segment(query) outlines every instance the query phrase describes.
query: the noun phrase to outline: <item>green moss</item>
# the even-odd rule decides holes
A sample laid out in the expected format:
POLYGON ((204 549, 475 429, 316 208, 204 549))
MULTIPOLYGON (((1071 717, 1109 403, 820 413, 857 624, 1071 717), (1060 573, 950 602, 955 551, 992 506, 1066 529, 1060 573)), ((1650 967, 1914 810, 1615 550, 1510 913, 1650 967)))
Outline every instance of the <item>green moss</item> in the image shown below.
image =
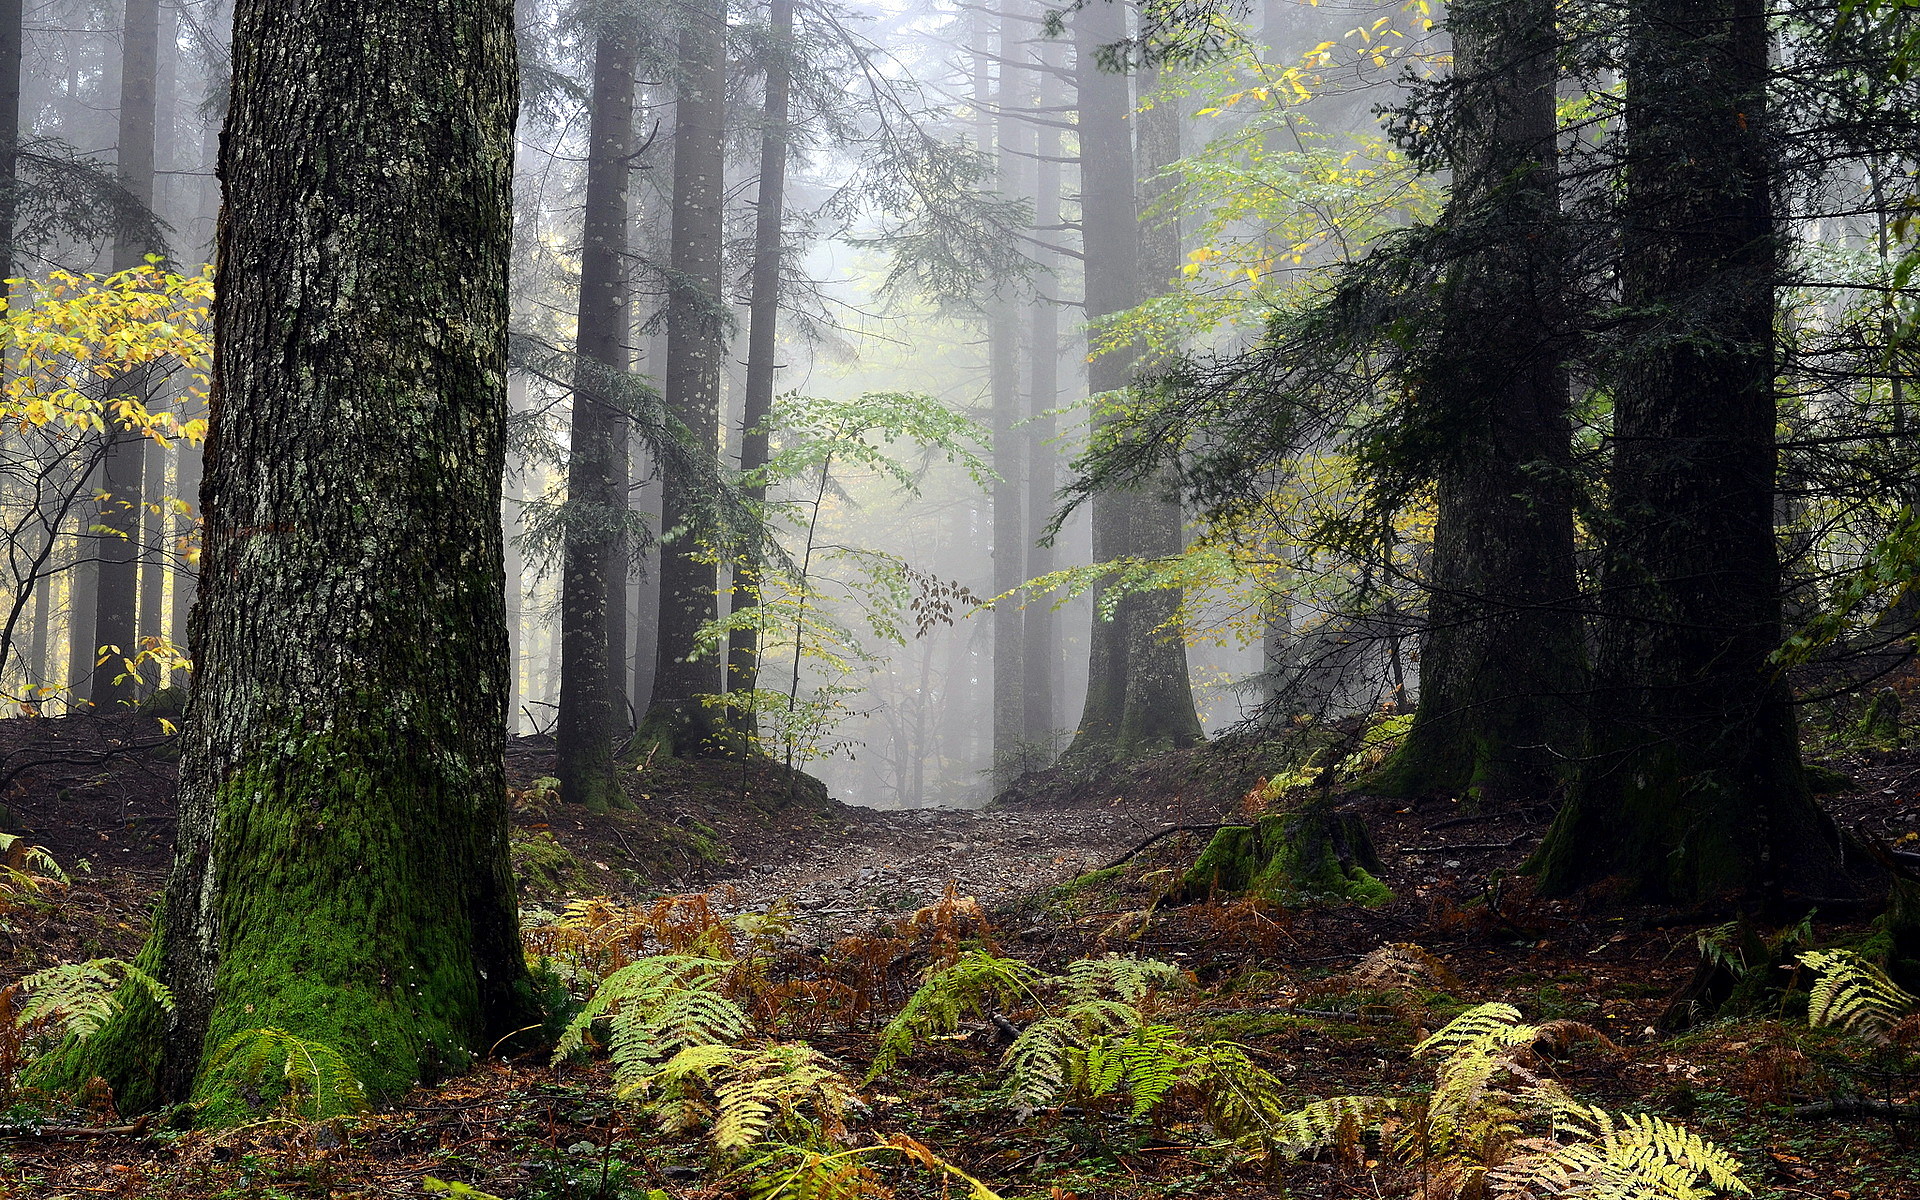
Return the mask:
POLYGON ((500 812, 474 796, 475 785, 498 779, 498 770, 448 751, 459 739, 362 725, 340 734, 294 722, 261 732, 212 800, 220 818, 209 864, 208 914, 170 892, 140 962, 175 985, 182 1007, 172 1018, 141 1002, 48 1068, 48 1080, 76 1086, 95 1073, 107 1078, 125 1112, 143 1111, 172 1098, 189 1073, 202 1124, 221 1125, 255 1119, 278 1102, 253 1080, 209 1067, 214 1049, 243 1031, 270 1027, 337 1050, 375 1102, 465 1066, 493 1033, 522 1025, 537 1010, 517 944, 500 812), (168 958, 168 937, 191 937, 202 919, 219 932, 219 950, 210 991, 197 995, 173 973, 155 969, 168 958))
POLYGON ((1875 695, 1866 712, 1854 729, 1855 740, 1860 744, 1883 749, 1896 749, 1904 743, 1901 723, 1902 707, 1898 694, 1892 688, 1883 688, 1875 695))
POLYGON ((1817 763, 1808 763, 1803 767, 1809 788, 1814 794, 1819 795, 1849 792, 1857 786, 1855 780, 1842 772, 1817 763))
POLYGON ((1125 865, 1120 865, 1087 872, 1055 888, 1055 895, 1061 898, 1069 898, 1091 889, 1098 887, 1123 876, 1125 872, 1125 865))
POLYGON ((1297 812, 1265 816, 1255 825, 1222 828, 1183 877, 1180 892, 1186 896, 1220 892, 1252 896, 1290 908, 1339 901, 1375 906, 1391 901, 1393 893, 1373 874, 1381 868, 1363 824, 1357 816, 1327 812, 1321 805, 1311 805, 1297 812))
POLYGON ((524 832, 516 830, 510 837, 510 850, 514 876, 521 895, 550 898, 588 886, 585 865, 548 832, 543 830, 524 832))

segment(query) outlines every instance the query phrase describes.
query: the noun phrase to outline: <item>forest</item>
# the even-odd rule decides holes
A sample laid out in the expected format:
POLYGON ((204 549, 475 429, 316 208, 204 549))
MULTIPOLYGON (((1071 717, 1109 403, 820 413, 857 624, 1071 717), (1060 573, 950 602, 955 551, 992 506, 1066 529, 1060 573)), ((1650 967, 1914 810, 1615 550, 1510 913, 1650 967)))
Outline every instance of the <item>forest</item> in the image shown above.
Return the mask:
POLYGON ((448 1197, 467 1200, 1920 1200, 1920 584, 1920 113, 1919 0, 44 0, 0 3, 0 1200, 448 1197))

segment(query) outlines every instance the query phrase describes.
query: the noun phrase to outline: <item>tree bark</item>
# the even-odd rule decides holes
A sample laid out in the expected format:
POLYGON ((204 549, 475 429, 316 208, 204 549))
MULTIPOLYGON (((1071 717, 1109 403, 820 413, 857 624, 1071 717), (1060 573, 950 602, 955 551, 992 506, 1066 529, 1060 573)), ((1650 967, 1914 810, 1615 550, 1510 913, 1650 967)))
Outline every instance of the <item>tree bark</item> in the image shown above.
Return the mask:
POLYGON ((257 1109, 233 1077, 206 1068, 206 1054, 234 1034, 269 1025, 338 1049, 376 1099, 460 1065, 527 1020, 531 1007, 508 860, 503 747, 506 648, 500 524, 515 72, 509 0, 373 0, 345 7, 304 0, 240 0, 234 17, 232 102, 219 165, 227 194, 218 251, 213 426, 206 453, 206 560, 192 633, 197 672, 183 746, 177 854, 143 961, 174 990, 172 1013, 141 1003, 78 1050, 71 1075, 105 1075, 123 1112, 194 1096, 207 1123, 251 1119, 257 1109))
POLYGON ((597 812, 626 804, 614 768, 617 677, 625 658, 615 658, 612 599, 617 589, 624 608, 625 570, 619 519, 625 507, 624 474, 626 426, 595 384, 596 370, 625 373, 631 365, 625 272, 637 54, 634 31, 611 14, 595 35, 587 181, 575 352, 583 363, 574 386, 567 474, 567 514, 561 589, 561 664, 556 740, 556 771, 562 798, 597 812))
MULTIPOLYGON (((102 465, 102 498, 96 516, 98 569, 90 651, 111 647, 105 661, 93 667, 89 697, 95 705, 130 703, 140 694, 136 677, 122 665, 138 653, 138 595, 147 438, 109 423, 104 435, 110 443, 102 465)), ((117 173, 122 186, 148 210, 153 207, 159 14, 158 0, 126 0, 122 41, 117 173)), ((148 253, 160 248, 122 234, 114 243, 113 270, 123 271, 140 265, 148 253)), ((152 387, 146 372, 138 371, 112 383, 113 396, 130 396, 144 404, 152 401, 152 387)))
MULTIPOLYGON (((792 68, 793 0, 771 0, 749 308, 748 346, 743 398, 740 469, 746 476, 762 469, 768 463, 770 422, 778 364, 777 329, 783 261, 784 221, 792 68)), ((756 688, 760 662, 757 630, 737 626, 729 635, 727 691, 749 694, 756 688)), ((760 563, 750 560, 736 566, 732 595, 734 611, 759 605, 760 563)), ((750 704, 729 711, 744 754, 757 736, 755 712, 750 704)), ((750 484, 744 489, 751 504, 764 505, 768 489, 762 484, 750 484)))
MULTIPOLYGON (((1015 431, 1021 401, 1019 379, 1020 307, 1011 295, 995 295, 988 300, 990 431, 995 479, 991 491, 992 525, 992 595, 1006 595, 1025 577, 1025 524, 1023 510, 1024 439, 1015 431)), ((992 785, 997 793, 1027 768, 1024 687, 1024 613, 1012 599, 996 604, 992 613, 992 785)), ((1030 102, 1015 89, 1020 28, 1010 14, 1001 13, 998 20, 997 54, 1000 64, 995 98, 997 113, 992 127, 996 151, 996 188, 1005 195, 1015 192, 1019 174, 1019 142, 1026 134, 1018 115, 1030 102)))
POLYGON ((1448 271, 1435 356, 1416 371, 1415 403, 1431 410, 1421 421, 1453 441, 1437 469, 1437 516, 1428 586, 1428 625, 1421 661, 1419 705, 1407 740, 1370 786, 1392 796, 1436 794, 1482 801, 1540 799, 1557 787, 1578 754, 1584 663, 1574 558, 1568 382, 1565 374, 1555 136, 1555 13, 1544 0, 1472 0, 1451 9, 1459 119, 1452 199, 1443 224, 1458 257, 1448 271))
MULTIPOLYGON (((678 35, 680 69, 676 107, 665 404, 691 433, 699 450, 717 457, 721 373, 727 318, 723 295, 724 100, 726 87, 725 6, 712 0, 701 0, 685 7, 678 35)), ((695 658, 698 629, 717 618, 717 567, 703 560, 691 527, 702 502, 689 481, 668 471, 663 485, 662 528, 673 540, 661 547, 658 634, 653 694, 642 737, 679 754, 704 754, 716 750, 713 715, 706 699, 721 691, 721 671, 711 658, 695 658)))
POLYGON ((24 0, 0 0, 0 280, 12 280, 17 270, 15 234, 18 217, 17 174, 21 105, 21 76, 24 53, 24 0))
MULTIPOLYGON (((1035 257, 1043 273, 1039 293, 1031 309, 1030 391, 1026 446, 1027 517, 1026 572, 1029 579, 1051 573, 1055 560, 1053 546, 1042 544, 1042 531, 1054 507, 1058 456, 1052 440, 1057 436, 1057 419, 1050 414, 1059 402, 1060 340, 1056 256, 1040 248, 1035 257)), ((1030 601, 1024 608, 1022 696, 1025 738, 1044 749, 1045 756, 1037 765, 1050 765, 1058 719, 1054 673, 1059 656, 1059 617, 1050 604, 1030 601)), ((1037 229, 1050 232, 1061 223, 1061 133, 1055 124, 1037 125, 1034 222, 1037 229)), ((1044 111, 1059 104, 1061 89, 1054 73, 1061 64, 1056 42, 1050 39, 1040 43, 1039 104, 1044 111)))
POLYGON ((1781 254, 1771 199, 1766 98, 1769 47, 1765 6, 1758 0, 1643 0, 1628 18, 1627 154, 1622 281, 1624 308, 1642 316, 1616 373, 1608 539, 1588 755, 1536 862, 1544 891, 1562 893, 1602 877, 1617 876, 1639 895, 1684 902, 1733 892, 1780 904, 1847 891, 1835 829, 1813 803, 1803 776, 1790 697, 1767 661, 1781 634, 1780 582, 1773 522, 1775 473, 1774 298, 1781 254))
MULTIPOLYGON (((1128 77, 1099 67, 1099 48, 1125 36, 1125 9, 1118 3, 1099 3, 1079 10, 1072 19, 1080 151, 1081 232, 1084 251, 1085 316, 1090 323, 1133 306, 1139 298, 1137 227, 1134 190, 1134 164, 1129 120, 1132 104, 1128 77)), ((1067 753, 1073 759, 1095 762, 1113 757, 1124 708, 1130 634, 1124 605, 1110 619, 1102 613, 1104 588, 1096 590, 1090 638, 1088 686, 1079 726, 1067 753)), ((1094 563, 1114 562, 1130 553, 1131 498, 1122 492, 1097 492, 1089 505, 1094 563)), ((1089 391, 1096 396, 1126 388, 1131 381, 1136 356, 1128 349, 1115 349, 1092 358, 1088 366, 1089 391)))
MULTIPOLYGON (((1125 602, 1128 639, 1123 707, 1116 742, 1117 757, 1133 758, 1198 744, 1206 739, 1194 702, 1185 640, 1179 618, 1183 597, 1177 589, 1160 589, 1131 595, 1125 602)), ((1144 208, 1159 204, 1161 210, 1140 223, 1139 240, 1143 297, 1175 288, 1183 260, 1177 207, 1165 201, 1175 184, 1162 174, 1180 158, 1180 112, 1175 101, 1165 99, 1135 114, 1139 140, 1139 186, 1144 208)), ((1171 479, 1162 478, 1131 495, 1130 554, 1143 559, 1170 559, 1182 553, 1184 524, 1171 479)), ((1157 88, 1157 72, 1142 71, 1138 88, 1144 96, 1157 88)))

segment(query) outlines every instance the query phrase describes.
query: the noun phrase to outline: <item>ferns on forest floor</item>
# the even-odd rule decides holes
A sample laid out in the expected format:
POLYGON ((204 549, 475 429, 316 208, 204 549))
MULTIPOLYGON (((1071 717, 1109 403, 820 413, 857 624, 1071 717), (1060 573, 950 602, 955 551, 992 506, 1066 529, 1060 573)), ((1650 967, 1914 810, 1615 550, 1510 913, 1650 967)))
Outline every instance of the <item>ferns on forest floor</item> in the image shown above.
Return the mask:
POLYGON ((1584 1200, 1703 1200, 1716 1195, 1748 1192, 1735 1158, 1682 1126, 1643 1113, 1620 1116, 1579 1101, 1536 1071, 1538 1047, 1563 1048, 1580 1041, 1612 1045, 1593 1028, 1569 1020, 1523 1025, 1514 1007, 1494 1002, 1470 1009, 1414 1048, 1416 1058, 1439 1058, 1433 1090, 1420 1098, 1349 1096, 1321 1101, 1249 1126, 1241 1136, 1274 1152, 1296 1155, 1323 1150, 1352 1150, 1371 1131, 1398 1167, 1416 1182, 1420 1200, 1557 1197, 1584 1200))
POLYGON ((1809 1024, 1816 1027, 1831 1026, 1885 1041, 1913 1040, 1920 1037, 1920 999, 1896 984, 1885 972, 1850 951, 1837 949, 1802 953, 1797 961, 1818 973, 1809 997, 1809 1024))

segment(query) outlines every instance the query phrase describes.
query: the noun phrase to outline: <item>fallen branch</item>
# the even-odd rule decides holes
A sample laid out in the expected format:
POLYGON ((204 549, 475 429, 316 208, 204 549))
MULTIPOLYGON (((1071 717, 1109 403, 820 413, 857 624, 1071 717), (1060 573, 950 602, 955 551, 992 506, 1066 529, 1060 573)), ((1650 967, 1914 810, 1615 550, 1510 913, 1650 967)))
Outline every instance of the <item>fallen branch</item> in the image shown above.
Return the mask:
POLYGON ((1874 1116, 1897 1121, 1920 1121, 1920 1105, 1895 1103, 1858 1096, 1849 1096, 1836 1099, 1794 1106, 1792 1113, 1795 1117, 1806 1119, 1855 1116, 1874 1116))
POLYGON ((1486 852, 1507 850, 1517 847, 1527 840, 1530 834, 1524 833, 1505 843, 1463 844, 1420 847, 1401 847, 1399 852, 1405 854, 1426 854, 1468 852, 1486 852))
POLYGON ((144 1116, 131 1124, 112 1127, 80 1127, 41 1125, 0 1125, 0 1138, 84 1138, 140 1135, 146 1131, 151 1121, 151 1116, 144 1116))
POLYGON ((1251 828, 1244 823, 1229 823, 1227 824, 1195 825, 1180 825, 1168 827, 1148 836, 1116 859, 1097 869, 1102 870, 1109 870, 1122 865, 1141 852, 1161 840, 1176 833, 1187 832, 1214 834, 1228 828, 1251 828))

